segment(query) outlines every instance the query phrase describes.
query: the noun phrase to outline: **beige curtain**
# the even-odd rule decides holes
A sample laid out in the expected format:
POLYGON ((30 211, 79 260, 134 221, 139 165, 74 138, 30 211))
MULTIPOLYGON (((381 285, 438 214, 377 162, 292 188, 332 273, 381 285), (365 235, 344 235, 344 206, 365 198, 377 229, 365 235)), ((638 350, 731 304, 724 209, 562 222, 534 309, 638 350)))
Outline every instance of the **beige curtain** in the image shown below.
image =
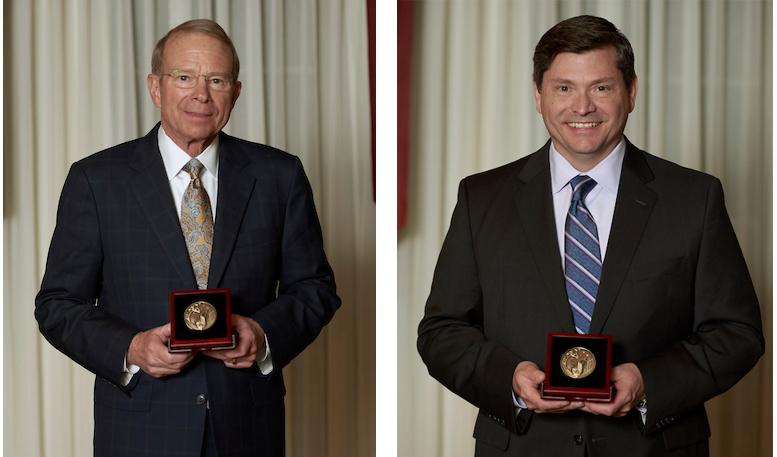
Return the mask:
POLYGON ((4 454, 13 456, 78 457, 92 454, 92 375, 52 348, 39 334, 33 316, 33 298, 39 286, 55 218, 57 200, 70 163, 96 151, 145 134, 159 118, 144 88, 152 50, 157 39, 173 26, 191 18, 203 17, 217 20, 232 37, 241 58, 243 92, 226 130, 233 135, 278 147, 301 157, 312 185, 324 232, 325 246, 336 275, 343 306, 318 340, 287 368, 287 450, 289 456, 366 456, 375 454, 375 374, 374 305, 375 295, 374 204, 372 195, 367 26, 364 0, 222 1, 156 0, 14 0, 5 2, 4 155, 4 335, 4 454))
POLYGON ((549 137, 534 107, 531 82, 533 49, 543 32, 560 20, 583 13, 608 17, 629 37, 635 50, 639 88, 636 111, 630 117, 626 133, 634 143, 661 157, 716 175, 723 181, 728 209, 750 269, 761 304, 768 351, 756 368, 729 392, 707 403, 713 431, 711 440, 712 456, 771 456, 772 352, 772 2, 764 0, 632 0, 628 1, 466 0, 428 0, 415 2, 413 102, 408 226, 398 235, 398 454, 404 456, 472 456, 474 448, 472 433, 476 409, 443 388, 428 375, 415 350, 416 330, 430 286, 433 269, 455 202, 458 181, 466 175, 515 160, 539 148, 549 137))

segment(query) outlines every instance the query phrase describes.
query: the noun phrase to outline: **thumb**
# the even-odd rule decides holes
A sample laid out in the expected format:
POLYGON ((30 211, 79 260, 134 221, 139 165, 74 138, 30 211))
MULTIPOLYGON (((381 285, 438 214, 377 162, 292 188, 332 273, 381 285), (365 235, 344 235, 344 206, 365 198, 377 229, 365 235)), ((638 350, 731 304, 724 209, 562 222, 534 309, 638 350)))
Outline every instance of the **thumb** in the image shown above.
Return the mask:
POLYGON ((541 383, 544 381, 545 377, 545 373, 539 369, 531 373, 531 379, 537 384, 541 383))
POLYGON ((165 339, 170 337, 171 333, 171 327, 170 323, 165 324, 165 325, 158 327, 158 334, 161 338, 165 339))

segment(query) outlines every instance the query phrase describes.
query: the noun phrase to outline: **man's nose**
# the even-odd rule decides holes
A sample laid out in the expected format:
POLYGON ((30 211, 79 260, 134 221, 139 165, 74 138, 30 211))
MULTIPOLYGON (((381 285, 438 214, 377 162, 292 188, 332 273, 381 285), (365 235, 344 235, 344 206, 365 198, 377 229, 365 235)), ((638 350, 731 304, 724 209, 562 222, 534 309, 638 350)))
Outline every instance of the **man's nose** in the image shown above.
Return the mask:
POLYGON ((193 92, 194 98, 198 99, 199 101, 206 102, 210 99, 210 89, 207 82, 207 77, 204 75, 200 75, 196 77, 195 87, 194 85, 193 92))
POLYGON ((586 115, 592 112, 596 109, 595 105, 589 93, 585 91, 580 91, 576 96, 573 102, 574 103, 573 108, 574 112, 579 115, 586 115))

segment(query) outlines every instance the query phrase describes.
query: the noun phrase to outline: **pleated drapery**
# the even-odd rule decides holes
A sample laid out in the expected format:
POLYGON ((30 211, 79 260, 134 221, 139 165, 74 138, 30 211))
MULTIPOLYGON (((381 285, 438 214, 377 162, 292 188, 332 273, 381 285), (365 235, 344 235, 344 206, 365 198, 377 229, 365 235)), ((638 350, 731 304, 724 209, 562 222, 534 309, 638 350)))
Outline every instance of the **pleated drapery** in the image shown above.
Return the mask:
POLYGON ((772 2, 765 0, 629 0, 625 1, 541 0, 424 0, 414 2, 412 101, 407 223, 398 235, 398 456, 473 456, 475 409, 430 378, 415 349, 416 330, 430 287, 433 269, 455 205, 457 185, 464 176, 516 160, 540 148, 549 136, 535 108, 531 81, 533 48, 543 33, 560 20, 581 14, 601 15, 615 23, 629 38, 635 51, 639 88, 635 111, 631 114, 625 133, 634 144, 656 155, 717 176, 723 181, 728 209, 751 273, 761 305, 768 351, 753 371, 730 391, 706 404, 712 428, 711 451, 714 457, 771 455, 772 319, 772 2))
POLYGON ((284 371, 287 384, 287 456, 365 456, 374 454, 375 374, 374 304, 375 300, 375 205, 373 201, 367 19, 365 0, 224 1, 14 0, 5 3, 4 154, 4 454, 13 456, 78 457, 92 454, 92 389, 94 376, 51 347, 39 334, 33 315, 33 298, 38 289, 55 220, 57 200, 70 164, 98 150, 144 135, 160 118, 148 95, 145 82, 154 43, 172 27, 191 18, 212 18, 231 35, 240 56, 243 90, 226 131, 232 135, 278 147, 300 157, 311 182, 324 234, 325 248, 335 273, 343 305, 318 340, 284 371))

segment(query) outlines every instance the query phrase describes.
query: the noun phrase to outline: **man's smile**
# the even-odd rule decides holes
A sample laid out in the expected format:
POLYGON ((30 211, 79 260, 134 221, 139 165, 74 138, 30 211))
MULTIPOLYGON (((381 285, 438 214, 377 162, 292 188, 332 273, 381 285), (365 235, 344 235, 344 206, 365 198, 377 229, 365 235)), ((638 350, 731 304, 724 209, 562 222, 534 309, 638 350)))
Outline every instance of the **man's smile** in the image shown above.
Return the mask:
POLYGON ((565 124, 571 128, 578 129, 589 129, 594 128, 600 125, 603 122, 569 122, 565 124))

